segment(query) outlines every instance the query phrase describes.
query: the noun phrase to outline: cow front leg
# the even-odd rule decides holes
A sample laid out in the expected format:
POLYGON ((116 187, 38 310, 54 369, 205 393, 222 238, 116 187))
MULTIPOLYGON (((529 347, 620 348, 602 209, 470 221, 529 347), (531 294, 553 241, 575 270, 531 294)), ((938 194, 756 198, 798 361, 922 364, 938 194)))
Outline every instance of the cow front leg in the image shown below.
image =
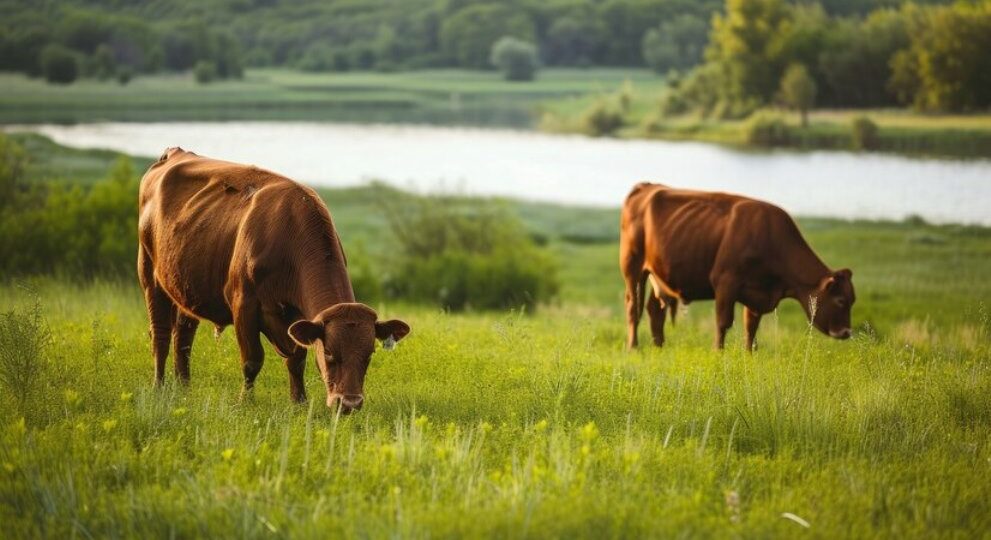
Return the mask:
POLYGON ((649 316, 653 343, 658 347, 663 346, 665 340, 664 333, 664 327, 668 306, 662 304, 655 294, 651 294, 647 299, 646 309, 649 316))
POLYGON ((715 289, 715 294, 716 336, 715 345, 719 350, 724 348, 726 332, 732 327, 734 320, 734 306, 737 298, 738 288, 736 282, 731 279, 723 279, 715 289))
POLYGON ((303 403, 307 400, 304 381, 304 375, 307 352, 305 348, 300 347, 296 352, 285 358, 285 363, 289 374, 290 390, 290 396, 292 400, 297 403, 303 403))
POLYGON ((176 320, 173 330, 173 344, 175 359, 175 373, 177 378, 181 383, 188 384, 190 377, 190 358, 192 345, 199 322, 197 319, 185 315, 181 313, 177 313, 176 320))
POLYGON ((752 352, 755 347, 755 336, 762 316, 760 313, 748 308, 744 308, 744 321, 746 336, 746 348, 748 352, 752 352))
POLYGON ((264 352, 260 340, 259 316, 257 306, 252 302, 242 302, 234 311, 234 324, 237 341, 239 346, 244 383, 243 390, 243 395, 248 396, 254 385, 255 380, 262 367, 264 359, 264 352))

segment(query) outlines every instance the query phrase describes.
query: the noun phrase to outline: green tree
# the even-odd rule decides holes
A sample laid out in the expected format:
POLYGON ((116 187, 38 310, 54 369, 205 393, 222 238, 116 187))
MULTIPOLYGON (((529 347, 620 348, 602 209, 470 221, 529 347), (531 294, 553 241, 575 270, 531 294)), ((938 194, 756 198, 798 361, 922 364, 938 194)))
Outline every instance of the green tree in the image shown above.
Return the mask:
POLYGON ((792 64, 786 71, 781 81, 781 95, 786 104, 800 112, 802 125, 804 127, 808 125, 807 115, 809 110, 814 107, 817 91, 817 87, 807 68, 801 64, 792 64))
POLYGON ((41 71, 46 79, 49 83, 63 84, 69 84, 75 81, 79 73, 79 61, 76 53, 63 46, 55 44, 50 44, 42 50, 39 58, 41 71))
POLYGON ((545 58, 548 64, 570 66, 583 66, 591 64, 595 55, 596 40, 601 30, 590 20, 571 16, 566 16, 554 20, 547 32, 544 42, 545 58))
POLYGON ((743 112, 747 109, 769 102, 774 96, 783 69, 782 60, 777 56, 781 46, 780 39, 786 24, 789 20, 789 12, 782 0, 727 0, 725 14, 714 16, 707 57, 720 66, 725 82, 722 92, 725 99, 743 112))
POLYGON ((642 49, 644 59, 648 66, 658 73, 666 73, 671 70, 681 70, 693 67, 701 62, 708 37, 708 28, 704 20, 690 14, 683 14, 670 21, 662 22, 658 27, 649 29, 644 35, 642 49))
POLYGON ((115 75, 117 68, 113 50, 108 44, 100 44, 94 52, 92 59, 92 75, 101 80, 109 79, 115 75))
POLYGON ((491 48, 495 41, 504 36, 510 36, 527 41, 533 42, 535 37, 534 23, 526 13, 502 4, 477 4, 461 9, 443 20, 440 31, 440 43, 444 52, 459 66, 480 69, 489 67, 491 48))
POLYGON ((930 110, 964 111, 982 109, 991 105, 991 38, 991 2, 986 1, 972 4, 963 2, 947 6, 920 8, 908 7, 911 18, 909 34, 912 43, 907 50, 898 53, 892 60, 892 86, 906 102, 910 99, 916 108, 930 110), (920 15, 914 9, 924 10, 920 15))
POLYGON ((533 79, 539 64, 536 48, 533 44, 510 36, 504 36, 492 45, 490 60, 493 65, 502 71, 506 80, 515 81, 529 81, 533 79))
POLYGON ((840 21, 831 28, 819 58, 819 62, 826 91, 820 101, 836 106, 855 107, 871 107, 893 105, 897 103, 895 95, 888 86, 892 75, 891 60, 897 52, 908 47, 909 39, 906 18, 901 11, 886 9, 874 12, 863 21, 849 20, 840 21))

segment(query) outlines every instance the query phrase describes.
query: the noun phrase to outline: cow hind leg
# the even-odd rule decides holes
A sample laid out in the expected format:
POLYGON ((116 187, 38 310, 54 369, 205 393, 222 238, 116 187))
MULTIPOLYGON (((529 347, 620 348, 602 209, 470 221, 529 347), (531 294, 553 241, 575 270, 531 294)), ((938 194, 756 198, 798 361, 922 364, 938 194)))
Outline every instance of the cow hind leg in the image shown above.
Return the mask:
POLYGON ((199 322, 198 320, 178 312, 173 330, 173 342, 175 366, 174 367, 176 376, 179 381, 183 383, 188 384, 190 377, 190 370, 189 365, 192 345, 199 322))
POLYGON ((163 290, 156 283, 145 288, 145 296, 150 322, 150 335, 152 342, 152 350, 154 361, 154 381, 156 386, 161 386, 164 382, 166 361, 169 354, 170 341, 176 310, 175 306, 163 290))
POLYGON ((650 321, 650 325, 653 341, 656 346, 662 346, 665 340, 664 333, 664 327, 668 306, 662 304, 656 295, 652 294, 648 297, 646 306, 650 321))
POLYGON ((149 333, 152 343, 152 350, 154 361, 154 382, 156 386, 161 386, 164 381, 166 361, 169 353, 169 341, 176 314, 176 308, 174 304, 155 279, 153 262, 145 249, 139 246, 138 255, 138 276, 145 296, 146 306, 149 316, 149 333))

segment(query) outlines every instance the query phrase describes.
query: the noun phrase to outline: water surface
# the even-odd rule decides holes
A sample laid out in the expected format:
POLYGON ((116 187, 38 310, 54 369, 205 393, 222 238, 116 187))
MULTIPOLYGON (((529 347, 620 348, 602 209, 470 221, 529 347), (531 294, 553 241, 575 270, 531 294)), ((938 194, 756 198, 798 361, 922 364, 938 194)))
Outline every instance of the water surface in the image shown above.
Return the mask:
POLYGON ((107 123, 66 126, 47 125, 19 128, 40 132, 67 146, 108 148, 135 155, 158 156, 167 146, 180 146, 203 155, 259 165, 315 186, 349 186, 375 179, 421 191, 456 190, 471 194, 497 194, 526 199, 600 206, 619 206, 633 183, 646 180, 682 187, 735 192, 772 201, 795 215, 898 220, 913 214, 933 222, 991 224, 991 160, 928 160, 888 155, 835 152, 745 152, 703 143, 601 139, 520 131, 446 127, 283 122, 212 122, 208 123, 107 123))

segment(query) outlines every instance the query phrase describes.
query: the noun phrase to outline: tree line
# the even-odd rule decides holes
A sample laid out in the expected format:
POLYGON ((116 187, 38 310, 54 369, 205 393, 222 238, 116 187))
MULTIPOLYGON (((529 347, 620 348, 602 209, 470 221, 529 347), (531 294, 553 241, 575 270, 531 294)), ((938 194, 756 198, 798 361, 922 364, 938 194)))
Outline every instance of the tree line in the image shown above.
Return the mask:
MULTIPOLYGON (((53 71, 62 83, 73 75, 107 77, 118 72, 133 73, 191 69, 199 64, 211 66, 219 77, 238 76, 243 66, 284 66, 318 71, 415 69, 429 67, 489 68, 492 45, 500 38, 510 36, 537 46, 543 64, 557 66, 640 66, 649 63, 685 68, 699 59, 711 16, 722 8, 721 0, 301 0, 290 2, 271 0, 146 0, 138 3, 112 0, 68 0, 54 1, 8 0, 0 3, 4 16, 0 24, 0 69, 42 75, 53 71), (644 41, 649 33, 651 48, 645 53, 644 41)), ((830 14, 857 14, 869 7, 897 4, 902 0, 824 0, 823 7, 830 14)))
POLYGON ((703 63, 681 76, 674 74, 670 79, 672 89, 662 103, 662 113, 669 115, 695 111, 716 118, 738 118, 769 104, 785 104, 804 111, 815 105, 853 108, 909 106, 928 111, 979 111, 991 106, 991 17, 991 1, 982 0, 930 6, 911 3, 875 10, 862 17, 833 17, 819 4, 792 5, 781 0, 727 0, 725 11, 714 16, 703 63))
POLYGON ((917 0, 908 4, 901 0, 649 0, 295 0, 149 0, 127 4, 114 0, 67 0, 43 2, 0 0, 5 17, 0 22, 0 70, 18 71, 64 83, 81 76, 117 79, 126 83, 134 73, 193 70, 199 81, 241 76, 245 66, 279 66, 312 71, 403 70, 437 67, 502 68, 508 79, 527 80, 539 64, 553 66, 648 66, 669 77, 679 90, 669 95, 666 108, 675 113, 691 109, 730 118, 783 99, 782 76, 797 64, 814 83, 816 104, 840 107, 915 106, 920 109, 971 110, 989 106, 991 31, 991 0, 917 0))

